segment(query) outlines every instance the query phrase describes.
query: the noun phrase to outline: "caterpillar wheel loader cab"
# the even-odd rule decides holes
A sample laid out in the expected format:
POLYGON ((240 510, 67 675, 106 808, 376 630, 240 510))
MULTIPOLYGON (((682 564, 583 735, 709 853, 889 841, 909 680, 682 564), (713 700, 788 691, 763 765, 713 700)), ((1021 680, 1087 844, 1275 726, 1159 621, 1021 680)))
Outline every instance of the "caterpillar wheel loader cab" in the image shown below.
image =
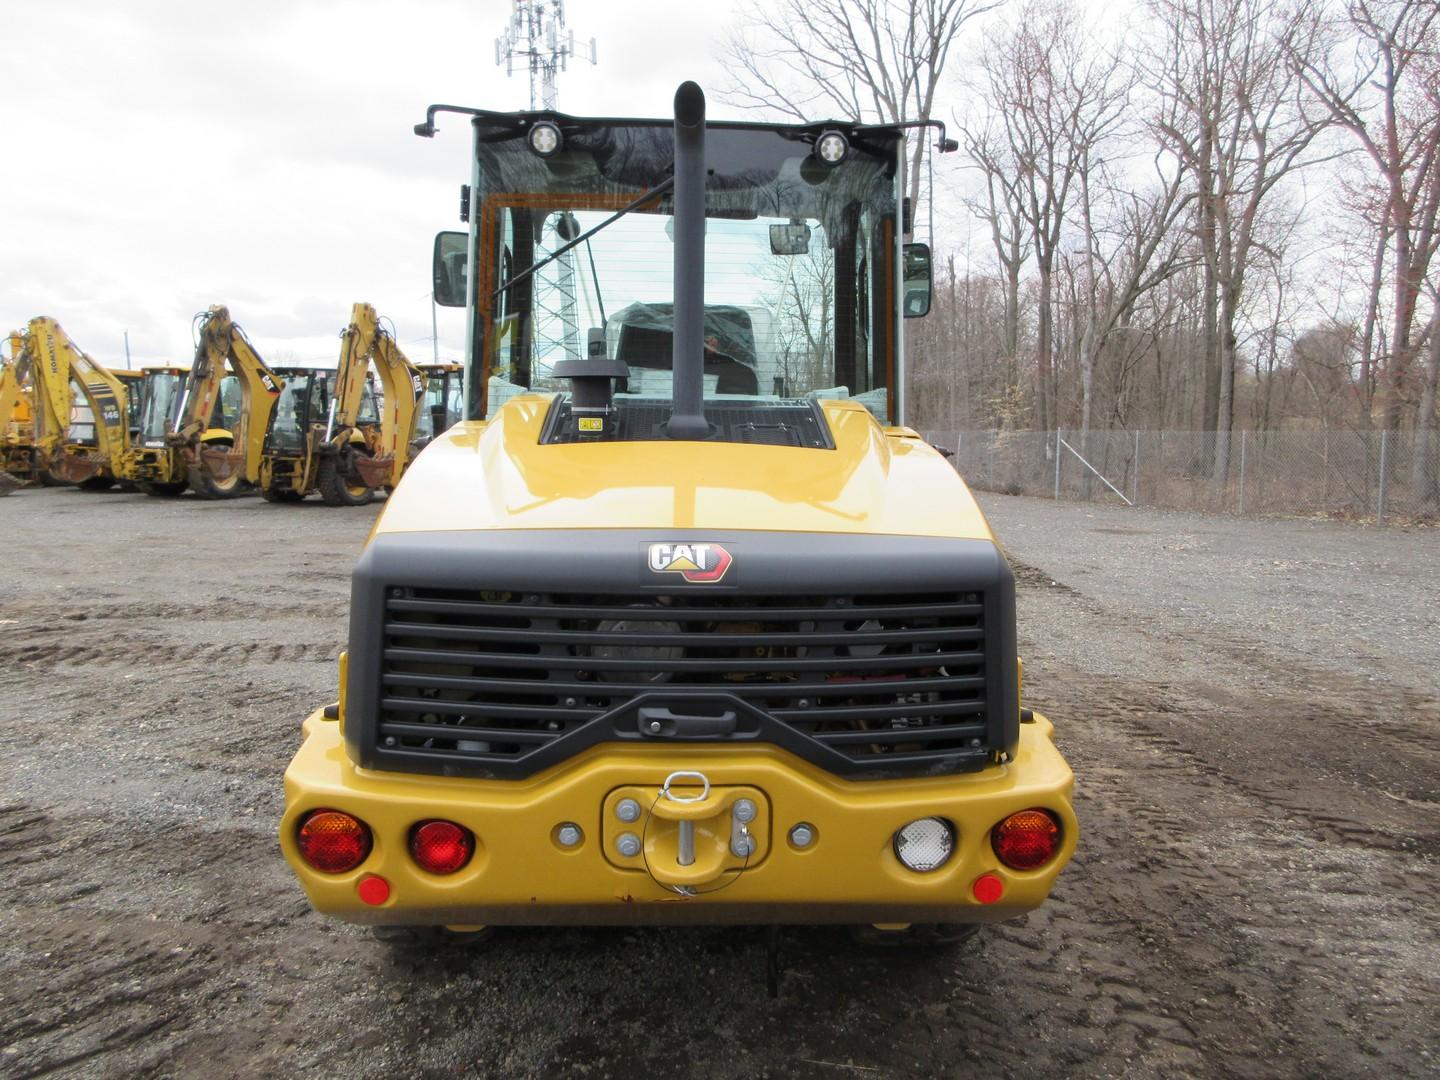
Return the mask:
POLYGON ((463 378, 464 366, 457 364, 418 365, 427 380, 425 401, 416 418, 412 448, 412 457, 437 437, 462 420, 464 415, 463 378))
POLYGON ((414 429, 426 395, 427 380, 424 372, 408 361, 391 332, 383 327, 374 307, 364 302, 353 305, 351 322, 341 334, 342 346, 336 369, 297 369, 292 393, 282 396, 268 440, 260 487, 268 501, 297 501, 316 491, 327 505, 365 505, 373 499, 377 488, 394 486, 410 462, 414 429), (378 401, 371 375, 372 368, 379 378, 382 391, 378 401))
POLYGON ((353 575, 350 628, 338 704, 311 714, 286 776, 281 848, 313 905, 323 913, 392 930, 517 924, 828 923, 963 927, 1016 916, 1041 904, 1077 843, 1071 776, 1044 718, 1021 709, 1013 575, 986 521, 955 469, 905 426, 903 316, 929 307, 927 250, 902 243, 905 126, 706 123, 700 88, 682 85, 671 122, 431 108, 422 135, 441 111, 467 114, 473 131, 468 235, 437 239, 436 295, 468 309, 467 418, 419 455, 385 506, 353 575))
POLYGON ((74 343, 54 319, 39 316, 29 322, 22 343, 22 353, 32 386, 34 440, 30 448, 35 470, 43 484, 74 484, 86 490, 104 490, 113 486, 118 477, 114 468, 128 445, 125 385, 74 343))

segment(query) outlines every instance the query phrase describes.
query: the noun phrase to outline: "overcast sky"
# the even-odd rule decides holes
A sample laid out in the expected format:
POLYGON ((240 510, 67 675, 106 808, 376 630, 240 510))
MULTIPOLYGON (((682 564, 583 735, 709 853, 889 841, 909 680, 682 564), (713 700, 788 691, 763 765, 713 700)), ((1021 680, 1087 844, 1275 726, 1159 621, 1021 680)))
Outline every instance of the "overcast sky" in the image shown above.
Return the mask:
MULTIPOLYGON (((366 299, 395 323, 402 346, 417 363, 430 360, 429 259, 434 232, 458 227, 459 185, 468 179, 468 125, 442 115, 434 141, 411 132, 433 101, 507 110, 528 106, 528 76, 495 67, 493 42, 509 19, 509 0, 421 0, 357 3, 334 0, 251 0, 244 4, 165 0, 0 0, 0 150, 0 331, 39 315, 53 315, 82 348, 107 365, 124 366, 123 333, 128 328, 133 365, 191 361, 193 314, 224 302, 269 362, 334 364, 351 303, 366 299)), ((582 115, 666 115, 677 83, 693 77, 710 92, 712 117, 728 114, 715 93, 724 75, 713 53, 733 17, 734 0, 570 0, 566 17, 580 38, 598 37, 600 64, 574 64, 559 82, 559 108, 582 115)), ((462 318, 441 309, 441 359, 458 359, 463 345, 462 318)))

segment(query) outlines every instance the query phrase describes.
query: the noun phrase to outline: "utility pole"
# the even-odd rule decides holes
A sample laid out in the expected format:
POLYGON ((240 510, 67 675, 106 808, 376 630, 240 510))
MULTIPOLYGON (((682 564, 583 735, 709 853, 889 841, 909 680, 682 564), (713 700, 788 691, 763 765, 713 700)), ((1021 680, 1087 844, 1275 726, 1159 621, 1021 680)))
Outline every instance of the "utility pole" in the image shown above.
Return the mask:
POLYGON ((433 290, 430 295, 432 311, 432 348, 433 362, 437 365, 439 364, 438 349, 438 323, 437 310, 433 290))
MULTIPOLYGON (((596 41, 592 36, 587 50, 577 54, 574 30, 566 28, 563 0, 513 0, 512 18, 504 34, 495 41, 496 65, 506 67, 507 76, 513 75, 518 61, 528 67, 530 82, 529 110, 556 110, 558 94, 555 81, 557 73, 565 70, 572 55, 596 64, 596 41)), ((581 356, 579 316, 577 311, 574 254, 568 251, 554 258, 555 275, 537 279, 535 296, 537 356, 556 349, 572 360, 581 356), (547 323, 557 328, 555 332, 546 332, 547 323)), ((556 249, 573 236, 560 235, 574 220, 573 215, 552 215, 540 242, 556 249)), ((545 254, 543 247, 536 256, 545 254)))
POLYGON ((131 368, 131 357, 128 339, 128 328, 123 331, 126 366, 127 371, 131 368))

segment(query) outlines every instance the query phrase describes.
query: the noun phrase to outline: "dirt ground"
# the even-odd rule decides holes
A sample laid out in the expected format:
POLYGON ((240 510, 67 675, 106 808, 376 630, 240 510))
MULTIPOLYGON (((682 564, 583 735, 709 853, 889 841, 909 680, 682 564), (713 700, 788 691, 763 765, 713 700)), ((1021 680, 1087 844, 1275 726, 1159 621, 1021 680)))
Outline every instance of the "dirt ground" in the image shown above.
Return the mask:
POLYGON ((1387 531, 1323 523, 1250 521, 984 496, 1018 569, 1027 698, 1054 719, 1078 780, 1081 849, 1046 908, 949 952, 869 951, 831 929, 785 931, 782 995, 766 1000, 762 930, 512 930, 486 951, 413 959, 312 913, 277 851, 280 779, 308 709, 333 699, 350 566, 376 511, 25 489, 0 504, 0 1076, 760 1076, 1437 1076, 1440 1061, 1440 531, 1387 531))

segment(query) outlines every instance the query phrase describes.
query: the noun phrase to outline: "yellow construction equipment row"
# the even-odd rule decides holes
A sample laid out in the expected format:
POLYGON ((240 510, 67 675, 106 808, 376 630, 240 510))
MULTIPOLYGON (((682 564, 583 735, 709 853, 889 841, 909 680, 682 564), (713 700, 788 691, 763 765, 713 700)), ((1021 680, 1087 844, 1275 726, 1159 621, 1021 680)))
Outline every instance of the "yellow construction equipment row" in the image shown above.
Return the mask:
POLYGON ((459 365, 412 365, 369 303, 356 303, 344 332, 337 368, 269 368, 223 305, 200 315, 195 356, 190 367, 162 366, 112 373, 78 347, 52 317, 38 317, 9 335, 9 357, 0 357, 0 470, 23 484, 73 484, 87 490, 106 490, 117 484, 157 496, 176 496, 188 488, 204 499, 223 499, 256 488, 268 501, 287 502, 318 492, 329 505, 358 505, 370 501, 379 487, 392 488, 420 448, 459 418, 459 365), (377 404, 370 370, 379 376, 382 400, 377 404))

